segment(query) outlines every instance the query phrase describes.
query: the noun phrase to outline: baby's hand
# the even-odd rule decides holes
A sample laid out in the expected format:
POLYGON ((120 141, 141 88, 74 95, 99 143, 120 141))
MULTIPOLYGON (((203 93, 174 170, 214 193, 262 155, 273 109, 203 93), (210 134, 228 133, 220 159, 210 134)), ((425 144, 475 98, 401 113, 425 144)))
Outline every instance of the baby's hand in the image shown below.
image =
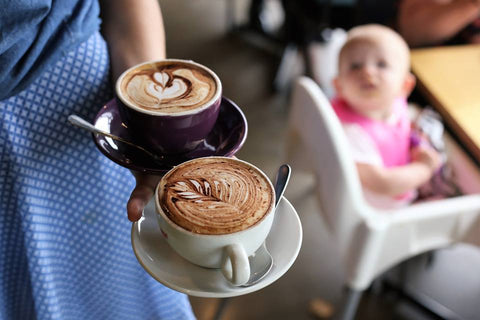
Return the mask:
POLYGON ((432 174, 438 170, 442 164, 441 155, 434 149, 430 147, 424 145, 420 145, 412 149, 411 152, 412 161, 421 163, 427 166, 431 170, 432 174))

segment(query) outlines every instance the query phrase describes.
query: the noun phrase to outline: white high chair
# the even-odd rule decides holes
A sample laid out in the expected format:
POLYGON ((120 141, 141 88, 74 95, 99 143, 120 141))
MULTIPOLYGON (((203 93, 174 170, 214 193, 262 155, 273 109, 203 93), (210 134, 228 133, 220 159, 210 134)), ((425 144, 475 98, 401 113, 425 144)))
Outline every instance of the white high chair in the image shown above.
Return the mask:
POLYGON ((466 183, 462 187, 463 191, 469 193, 479 193, 452 198, 421 203, 394 210, 379 210, 368 205, 362 196, 362 189, 354 162, 349 152, 347 139, 339 122, 329 102, 316 83, 309 78, 301 77, 295 83, 290 109, 287 153, 294 170, 305 169, 314 173, 323 218, 329 231, 334 238, 345 268, 346 278, 344 282, 347 289, 344 303, 337 317, 341 319, 353 319, 362 293, 376 277, 396 264, 416 255, 430 250, 447 246, 455 242, 465 242, 480 245, 480 177, 478 168, 456 146, 449 156, 460 180, 466 183))

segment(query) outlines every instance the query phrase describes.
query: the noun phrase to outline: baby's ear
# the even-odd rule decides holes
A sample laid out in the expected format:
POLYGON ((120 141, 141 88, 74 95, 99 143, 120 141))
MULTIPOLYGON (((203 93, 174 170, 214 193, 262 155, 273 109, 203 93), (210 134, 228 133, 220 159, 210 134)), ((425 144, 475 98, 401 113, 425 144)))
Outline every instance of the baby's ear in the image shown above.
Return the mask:
POLYGON ((413 90, 416 84, 416 80, 415 76, 411 73, 410 72, 406 75, 402 88, 402 90, 405 97, 408 97, 413 90))

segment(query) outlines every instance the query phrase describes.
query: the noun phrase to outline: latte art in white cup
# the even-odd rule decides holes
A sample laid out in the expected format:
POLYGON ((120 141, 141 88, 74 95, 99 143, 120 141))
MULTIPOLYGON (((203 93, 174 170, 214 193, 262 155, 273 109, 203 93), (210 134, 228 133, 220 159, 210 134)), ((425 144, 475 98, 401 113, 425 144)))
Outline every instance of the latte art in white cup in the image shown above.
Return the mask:
POLYGON ((270 181, 263 172, 251 164, 234 158, 218 157, 194 158, 175 167, 162 177, 155 193, 155 200, 158 223, 162 234, 171 247, 179 254, 194 264, 209 268, 219 268, 227 280, 234 285, 241 285, 247 282, 250 276, 250 267, 248 258, 262 245, 271 229, 275 211, 275 191, 270 181))
POLYGON ((263 218, 271 209, 274 201, 269 179, 256 168, 244 162, 227 158, 209 157, 182 164, 167 174, 162 180, 159 186, 159 196, 161 209, 169 219, 179 226, 191 232, 202 234, 225 234, 240 231, 251 227, 263 218))
POLYGON ((176 60, 165 60, 163 61, 153 62, 140 65, 126 71, 119 80, 117 89, 122 93, 122 99, 132 107, 140 110, 144 112, 163 114, 177 114, 188 113, 200 109, 211 101, 218 98, 221 87, 218 77, 210 70, 203 66, 190 61, 176 60))

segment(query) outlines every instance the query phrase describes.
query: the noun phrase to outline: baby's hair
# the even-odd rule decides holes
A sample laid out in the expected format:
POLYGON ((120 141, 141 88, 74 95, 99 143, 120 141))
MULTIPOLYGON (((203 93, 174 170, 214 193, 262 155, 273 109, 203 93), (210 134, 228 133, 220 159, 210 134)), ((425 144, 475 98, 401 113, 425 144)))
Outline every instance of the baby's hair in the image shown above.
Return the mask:
POLYGON ((339 56, 339 63, 342 56, 353 44, 361 42, 369 42, 373 44, 380 43, 383 41, 390 41, 398 46, 399 52, 405 59, 406 67, 409 68, 410 62, 410 57, 408 44, 406 42, 397 32, 390 28, 382 25, 376 24, 368 24, 364 25, 357 26, 349 30, 347 34, 347 39, 345 43, 341 49, 339 56))

